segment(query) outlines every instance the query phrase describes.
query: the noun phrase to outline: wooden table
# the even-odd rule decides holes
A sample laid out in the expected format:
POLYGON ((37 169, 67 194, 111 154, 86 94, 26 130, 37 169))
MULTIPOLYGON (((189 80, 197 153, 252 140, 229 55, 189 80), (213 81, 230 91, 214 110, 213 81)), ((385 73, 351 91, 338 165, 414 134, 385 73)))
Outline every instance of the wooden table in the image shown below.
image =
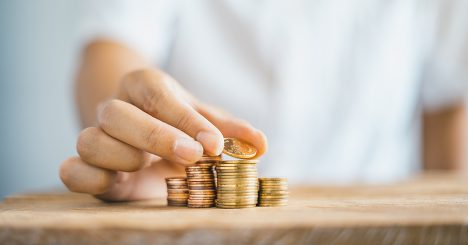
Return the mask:
POLYGON ((167 244, 343 244, 468 244, 468 179, 462 176, 450 174, 432 173, 396 184, 375 186, 359 185, 342 187, 334 186, 317 186, 292 188, 289 206, 278 208, 257 208, 233 210, 217 209, 196 209, 167 207, 164 200, 156 200, 127 203, 105 203, 86 195, 69 193, 16 195, 7 198, 0 205, 0 244, 167 244))

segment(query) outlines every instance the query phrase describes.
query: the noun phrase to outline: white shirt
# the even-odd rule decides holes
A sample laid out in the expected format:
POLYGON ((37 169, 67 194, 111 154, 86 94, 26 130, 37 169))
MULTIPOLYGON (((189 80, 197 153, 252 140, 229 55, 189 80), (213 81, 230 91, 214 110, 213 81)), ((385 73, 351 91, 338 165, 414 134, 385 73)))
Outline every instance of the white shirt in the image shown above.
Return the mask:
POLYGON ((423 105, 432 108, 447 105, 466 95, 468 80, 468 1, 430 0, 412 0, 378 1, 374 0, 288 1, 216 0, 178 1, 130 0, 108 1, 89 1, 89 10, 81 36, 83 42, 100 37, 111 38, 122 42, 139 51, 176 79, 199 99, 217 105, 248 121, 265 132, 270 142, 269 151, 259 165, 261 176, 288 176, 292 182, 333 182, 394 180, 409 175, 420 168, 420 112, 423 105))

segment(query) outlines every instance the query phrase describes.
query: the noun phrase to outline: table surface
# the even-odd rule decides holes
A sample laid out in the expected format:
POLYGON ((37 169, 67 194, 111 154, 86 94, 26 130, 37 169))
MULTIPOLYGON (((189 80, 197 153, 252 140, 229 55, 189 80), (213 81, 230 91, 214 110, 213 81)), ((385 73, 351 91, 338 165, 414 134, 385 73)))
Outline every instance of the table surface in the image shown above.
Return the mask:
POLYGON ((406 181, 385 185, 324 186, 291 187, 290 203, 287 207, 236 209, 191 209, 183 207, 167 207, 164 200, 155 200, 135 202, 107 203, 99 201, 88 195, 69 193, 39 193, 9 196, 0 205, 0 244, 137 244, 141 243, 162 244, 351 244, 399 244, 403 243, 420 244, 468 244, 468 178, 460 175, 445 173, 427 173, 406 181))

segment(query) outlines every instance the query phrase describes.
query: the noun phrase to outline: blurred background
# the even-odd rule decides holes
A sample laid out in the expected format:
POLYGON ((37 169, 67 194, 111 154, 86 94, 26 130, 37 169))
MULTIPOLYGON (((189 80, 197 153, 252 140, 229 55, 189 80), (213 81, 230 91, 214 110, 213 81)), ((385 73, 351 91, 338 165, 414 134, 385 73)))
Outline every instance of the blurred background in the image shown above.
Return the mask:
POLYGON ((71 87, 78 50, 76 46, 74 28, 78 21, 80 12, 79 1, 65 0, 40 0, 34 1, 20 0, 18 1, 0 1, 0 55, 0 128, 0 200, 6 195, 18 192, 55 188, 62 186, 58 174, 58 166, 66 157, 75 154, 74 144, 78 129, 71 87))
MULTIPOLYGON (((38 0, 34 1, 18 0, 16 1, 0 1, 0 119, 0 200, 7 195, 20 192, 48 190, 62 187, 58 172, 58 168, 61 162, 68 157, 75 154, 75 142, 79 129, 72 88, 79 51, 76 32, 84 10, 83 1, 61 0, 38 0)), ((436 140, 435 148, 440 147, 442 141, 436 140)), ((466 30, 461 23, 458 30, 466 30)), ((434 89, 435 93, 439 95, 440 89, 434 89)), ((456 139, 458 135, 446 134, 456 139)), ((238 103, 233 99, 232 107, 238 103)), ((438 140, 442 134, 434 137, 438 140)), ((447 136, 447 142, 453 139, 447 136)), ((282 154, 289 157, 293 154, 282 154)), ((452 146, 445 144, 448 149, 452 146)), ((298 136, 303 137, 300 131, 298 136)), ((283 171, 282 167, 277 171, 283 171)))

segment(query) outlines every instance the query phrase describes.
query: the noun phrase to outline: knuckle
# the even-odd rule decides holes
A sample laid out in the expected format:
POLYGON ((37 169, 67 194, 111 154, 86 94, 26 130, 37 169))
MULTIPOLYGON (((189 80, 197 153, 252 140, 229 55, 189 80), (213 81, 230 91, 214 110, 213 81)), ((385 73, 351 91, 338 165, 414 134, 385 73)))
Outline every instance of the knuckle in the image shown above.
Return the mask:
POLYGON ((145 92, 143 96, 142 109, 147 112, 152 113, 150 114, 156 115, 159 113, 159 109, 162 103, 168 100, 172 93, 168 88, 165 76, 162 72, 154 71, 147 71, 139 75, 144 78, 136 79, 141 82, 144 83, 144 87, 148 88, 145 92))
POLYGON ((174 126, 179 129, 185 130, 189 129, 194 126, 196 120, 192 114, 188 112, 184 112, 178 119, 176 122, 174 126))
POLYGON ((142 109, 145 111, 154 115, 158 115, 159 113, 162 102, 166 101, 168 100, 170 96, 170 92, 162 87, 161 86, 157 86, 153 89, 149 89, 145 91, 143 100, 142 109))
POLYGON ((163 133, 161 128, 157 127, 152 127, 147 134, 144 140, 144 141, 149 148, 150 149, 158 149, 159 145, 159 139, 163 133))

